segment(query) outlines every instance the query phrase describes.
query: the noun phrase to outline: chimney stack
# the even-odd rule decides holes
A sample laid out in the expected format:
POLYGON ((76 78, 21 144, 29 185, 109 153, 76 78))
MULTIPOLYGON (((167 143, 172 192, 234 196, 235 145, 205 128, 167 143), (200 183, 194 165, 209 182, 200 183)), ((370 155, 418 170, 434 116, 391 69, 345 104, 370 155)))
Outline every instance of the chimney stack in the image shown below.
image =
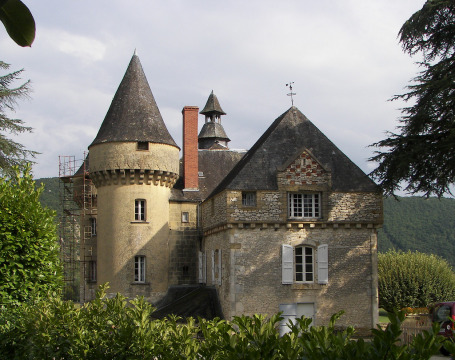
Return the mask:
POLYGON ((183 166, 184 190, 198 190, 198 112, 199 108, 196 106, 185 106, 182 111, 183 117, 183 166))

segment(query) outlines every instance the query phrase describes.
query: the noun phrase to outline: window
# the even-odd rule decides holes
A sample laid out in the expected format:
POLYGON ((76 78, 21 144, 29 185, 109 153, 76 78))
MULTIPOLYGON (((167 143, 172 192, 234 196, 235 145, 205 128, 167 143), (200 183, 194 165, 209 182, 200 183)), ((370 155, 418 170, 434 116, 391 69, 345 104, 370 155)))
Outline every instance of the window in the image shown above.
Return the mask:
POLYGON ((187 212, 182 212, 182 223, 188 223, 189 221, 189 213, 187 212))
POLYGON ((137 150, 149 150, 149 142, 138 142, 137 145, 137 150))
POLYGON ((91 234, 93 236, 97 235, 96 234, 96 218, 90 218, 91 234))
POLYGON ((324 244, 316 247, 302 245, 295 247, 288 245, 282 245, 282 284, 305 283, 314 283, 317 277, 318 284, 328 284, 328 244, 324 244))
POLYGON ((288 193, 288 216, 291 218, 316 218, 320 217, 320 193, 312 193, 308 194, 300 193, 288 193))
POLYGON ((97 278, 97 274, 96 272, 97 268, 96 265, 96 261, 89 261, 89 270, 88 268, 89 275, 88 280, 91 282, 96 282, 97 278))
POLYGON ((242 192, 242 205, 245 206, 256 206, 256 192, 242 192))
POLYGON ((141 282, 141 283, 145 282, 145 256, 135 256, 135 262, 134 277, 134 281, 137 282, 141 282))
POLYGON ((136 199, 135 202, 135 220, 138 221, 144 221, 146 220, 146 216, 145 209, 146 201, 142 199, 136 199))
POLYGON ((221 253, 221 249, 215 249, 217 250, 212 250, 212 284, 216 284, 221 285, 221 275, 222 265, 221 260, 222 262, 221 253))
POLYGON ((313 247, 303 246, 299 246, 294 249, 294 254, 295 276, 295 282, 313 282, 314 278, 314 272, 313 251, 313 247))
POLYGON ((198 256, 198 273, 199 283, 206 283, 207 279, 206 272, 206 254, 205 252, 199 251, 198 256))

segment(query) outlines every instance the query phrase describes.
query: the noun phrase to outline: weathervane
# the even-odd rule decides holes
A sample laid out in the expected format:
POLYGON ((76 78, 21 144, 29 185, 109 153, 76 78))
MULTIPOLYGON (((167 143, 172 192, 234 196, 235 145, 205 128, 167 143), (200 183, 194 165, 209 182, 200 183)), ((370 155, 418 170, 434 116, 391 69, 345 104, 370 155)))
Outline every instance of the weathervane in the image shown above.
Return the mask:
POLYGON ((291 92, 286 95, 291 97, 291 103, 293 107, 293 95, 296 95, 296 93, 293 93, 292 90, 292 84, 294 84, 294 82, 290 82, 287 84, 285 85, 288 86, 290 90, 290 91, 291 92))

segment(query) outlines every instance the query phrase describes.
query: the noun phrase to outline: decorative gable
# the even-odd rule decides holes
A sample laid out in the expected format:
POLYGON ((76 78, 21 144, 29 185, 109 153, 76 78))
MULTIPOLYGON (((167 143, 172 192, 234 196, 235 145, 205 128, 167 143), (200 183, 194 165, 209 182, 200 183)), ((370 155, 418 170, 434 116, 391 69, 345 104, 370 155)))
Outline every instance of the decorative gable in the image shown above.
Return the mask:
POLYGON ((327 185, 331 179, 330 171, 327 171, 311 153, 309 150, 306 149, 301 151, 297 157, 294 157, 280 169, 279 168, 278 179, 279 185, 283 186, 290 185, 327 185))

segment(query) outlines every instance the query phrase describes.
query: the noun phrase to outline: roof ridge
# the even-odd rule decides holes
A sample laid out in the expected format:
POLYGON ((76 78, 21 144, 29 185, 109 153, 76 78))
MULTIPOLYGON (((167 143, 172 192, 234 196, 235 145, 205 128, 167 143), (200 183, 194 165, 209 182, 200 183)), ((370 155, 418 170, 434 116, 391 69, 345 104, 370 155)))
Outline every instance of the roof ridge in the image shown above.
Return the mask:
POLYGON ((243 168, 247 164, 251 158, 270 135, 273 131, 278 125, 294 107, 294 106, 290 108, 276 119, 274 121, 250 149, 246 153, 227 175, 220 183, 212 192, 207 198, 215 195, 223 190, 243 168))

